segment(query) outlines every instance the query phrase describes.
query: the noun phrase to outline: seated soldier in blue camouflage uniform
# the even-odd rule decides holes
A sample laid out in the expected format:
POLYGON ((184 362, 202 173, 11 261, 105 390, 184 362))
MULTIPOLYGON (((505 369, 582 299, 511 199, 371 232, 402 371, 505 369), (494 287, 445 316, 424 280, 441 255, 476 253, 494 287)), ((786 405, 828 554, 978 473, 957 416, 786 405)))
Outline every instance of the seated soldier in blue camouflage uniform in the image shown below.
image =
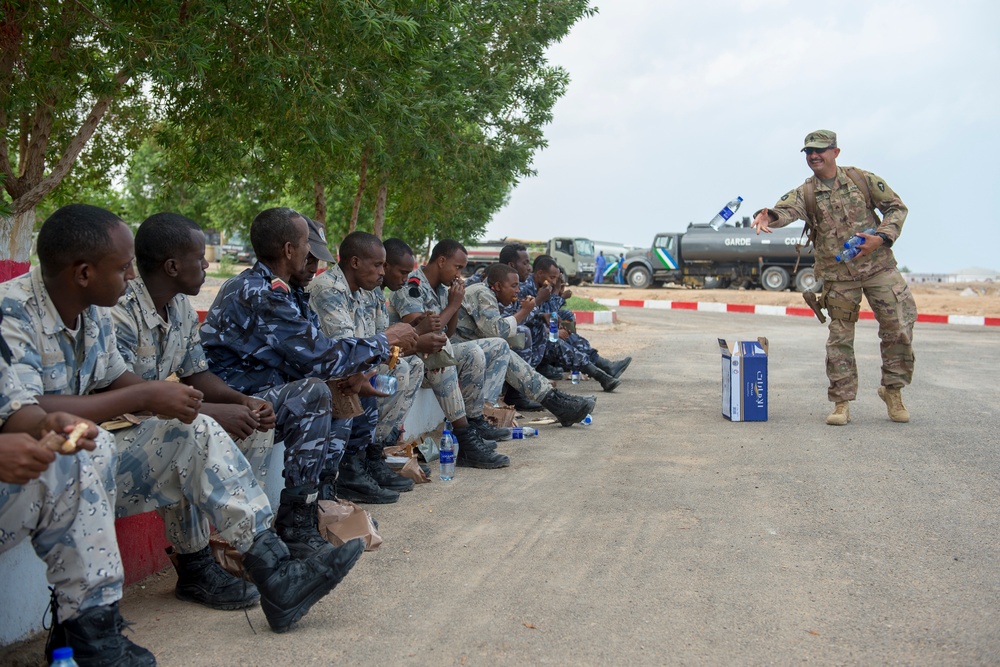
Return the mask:
MULTIPOLYGON (((466 291, 459 312, 453 341, 466 341, 487 337, 507 338, 515 333, 517 325, 524 321, 534 307, 534 300, 530 297, 524 300, 515 314, 505 317, 500 314, 500 304, 509 305, 514 301, 518 290, 518 276, 516 270, 506 264, 495 264, 489 267, 485 275, 485 281, 471 286, 466 291)), ((592 412, 596 403, 596 398, 571 396, 554 389, 549 381, 533 369, 518 355, 511 352, 505 380, 520 393, 538 402, 555 415, 563 426, 571 426, 579 422, 592 412)))
MULTIPOLYGON (((510 347, 504 339, 487 338, 456 344, 449 341, 445 348, 457 361, 457 381, 462 393, 467 422, 463 424, 461 419, 452 420, 453 432, 460 445, 456 465, 490 469, 509 466, 509 457, 497 453, 483 441, 484 433, 490 436, 492 428, 482 414, 486 400, 494 401, 498 398, 505 376, 510 347)), ((389 294, 390 317, 417 325, 428 324, 433 330, 453 334, 457 315, 465 289, 460 273, 468 261, 464 246, 452 239, 444 239, 433 247, 428 265, 411 271, 404 287, 389 294)), ((425 375, 432 386, 451 381, 452 375, 430 371, 425 375)), ((435 392, 440 397, 454 392, 449 386, 435 392)), ((449 410, 445 409, 445 414, 450 420, 449 410)))
POLYGON ((127 282, 134 278, 132 234, 127 225, 111 212, 88 205, 70 205, 57 210, 43 223, 36 242, 40 265, 24 276, 0 285, 0 306, 4 310, 3 333, 13 352, 13 367, 22 383, 45 410, 64 410, 101 423, 123 414, 155 416, 114 432, 119 458, 116 470, 116 513, 120 517, 178 504, 186 520, 166 526, 167 537, 175 546, 191 543, 190 530, 199 530, 207 519, 243 556, 246 570, 259 592, 262 608, 273 631, 284 632, 339 582, 364 550, 358 540, 347 552, 321 553, 304 560, 295 560, 271 526, 272 511, 244 456, 217 422, 199 413, 203 392, 180 382, 145 381, 128 370, 117 348, 110 309, 125 292, 127 282))
POLYGON ((533 297, 535 301, 535 309, 526 321, 531 330, 536 346, 557 349, 560 359, 565 359, 571 370, 579 370, 585 372, 600 383, 604 391, 611 392, 622 382, 598 366, 579 350, 570 346, 564 339, 557 338, 555 342, 549 341, 548 332, 551 313, 558 312, 560 303, 550 300, 560 279, 561 271, 553 258, 547 255, 541 255, 534 260, 532 273, 520 287, 519 298, 533 297))
MULTIPOLYGON (((339 247, 340 261, 312 280, 309 286, 310 306, 318 314, 322 331, 333 339, 372 336, 389 327, 382 286, 385 269, 385 250, 379 237, 363 232, 353 232, 343 239, 339 247)), ((413 402, 419 383, 411 382, 397 389, 396 394, 402 394, 401 399, 388 404, 389 396, 376 396, 374 390, 360 398, 367 420, 355 419, 354 431, 341 465, 338 492, 340 497, 357 502, 377 502, 383 494, 412 490, 414 482, 395 473, 386 465, 383 453, 384 447, 396 442, 406 414, 413 402), (357 480, 349 495, 344 493, 344 478, 357 480)), ((448 340, 443 334, 437 332, 419 336, 415 351, 430 353, 440 350, 448 340)), ((401 359, 412 360, 422 373, 422 361, 412 356, 401 359)), ((378 372, 392 373, 384 364, 378 372)))
POLYGON ((317 500, 335 498, 339 465, 352 432, 353 420, 332 417, 332 394, 327 382, 353 377, 352 390, 356 394, 367 383, 362 373, 378 367, 388 356, 392 345, 410 348, 417 338, 411 327, 403 324, 371 337, 331 339, 320 331, 318 319, 308 304, 308 295, 301 286, 309 254, 330 256, 329 251, 309 243, 309 225, 306 217, 289 208, 273 208, 260 213, 251 224, 251 242, 258 259, 254 266, 226 283, 218 294, 202 328, 202 341, 212 369, 236 390, 271 400, 277 413, 276 440, 285 440, 284 483, 278 517, 289 516, 288 530, 309 531, 316 536, 317 500), (273 394, 294 383, 305 383, 311 393, 298 400, 285 400, 273 394), (300 284, 292 284, 297 276, 300 284))
POLYGON ((38 441, 48 431, 64 434, 84 419, 63 413, 45 413, 10 368, 11 356, 5 341, 0 337, 0 530, 0 554, 29 538, 36 553, 47 564, 47 576, 53 588, 53 617, 62 630, 59 637, 53 634, 46 647, 48 661, 54 648, 71 645, 78 665, 103 664, 156 665, 151 653, 122 636, 120 628, 124 625, 117 605, 122 596, 124 575, 114 527, 116 448, 112 435, 91 425, 74 447, 56 452, 38 441))

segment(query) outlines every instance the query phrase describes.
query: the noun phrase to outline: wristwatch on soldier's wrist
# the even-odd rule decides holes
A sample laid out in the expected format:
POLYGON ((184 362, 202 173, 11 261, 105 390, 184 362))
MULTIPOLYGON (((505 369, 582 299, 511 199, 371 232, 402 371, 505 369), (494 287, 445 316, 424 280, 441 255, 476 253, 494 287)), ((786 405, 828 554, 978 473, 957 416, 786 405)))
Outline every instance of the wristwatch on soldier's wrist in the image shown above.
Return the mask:
POLYGON ((893 244, 893 240, 888 237, 885 233, 881 232, 877 232, 875 235, 881 237, 883 241, 883 245, 888 248, 891 248, 893 244))

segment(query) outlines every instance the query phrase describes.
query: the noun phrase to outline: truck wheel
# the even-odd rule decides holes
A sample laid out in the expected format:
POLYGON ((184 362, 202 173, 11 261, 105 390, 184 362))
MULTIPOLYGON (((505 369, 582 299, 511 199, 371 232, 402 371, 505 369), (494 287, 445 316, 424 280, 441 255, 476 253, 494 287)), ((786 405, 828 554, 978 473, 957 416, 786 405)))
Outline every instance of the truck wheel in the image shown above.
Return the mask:
POLYGON ((704 280, 704 289, 719 289, 723 287, 723 283, 722 279, 716 276, 707 276, 704 280))
POLYGON ((799 271, 795 276, 795 290, 801 292, 812 291, 817 282, 813 268, 806 268, 799 271))
POLYGON ((644 288, 649 287, 652 281, 652 276, 650 271, 644 267, 640 266, 630 269, 627 275, 627 279, 631 287, 636 288, 644 288))
POLYGON ((761 275, 761 283, 765 290, 772 291, 783 291, 788 288, 790 280, 788 272, 782 267, 776 266, 772 266, 765 269, 761 275))

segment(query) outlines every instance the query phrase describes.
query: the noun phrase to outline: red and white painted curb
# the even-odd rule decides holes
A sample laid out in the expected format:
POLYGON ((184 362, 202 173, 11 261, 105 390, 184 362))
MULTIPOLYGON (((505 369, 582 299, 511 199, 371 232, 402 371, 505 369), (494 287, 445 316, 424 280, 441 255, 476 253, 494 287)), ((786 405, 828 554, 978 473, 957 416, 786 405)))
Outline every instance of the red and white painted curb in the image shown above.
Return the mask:
POLYGON ((611 310, 609 311, 573 311, 577 324, 610 324, 617 323, 617 311, 611 310))
MULTIPOLYGON (((745 313, 763 315, 815 317, 813 311, 806 307, 794 307, 748 304, 728 304, 724 303, 659 300, 638 300, 597 298, 593 300, 605 306, 690 310, 705 312, 730 313, 745 313)), ((920 313, 917 318, 917 322, 924 323, 990 326, 1000 326, 1000 317, 991 317, 962 315, 928 314, 920 313)), ((873 311, 861 311, 858 318, 862 320, 875 320, 873 311)))

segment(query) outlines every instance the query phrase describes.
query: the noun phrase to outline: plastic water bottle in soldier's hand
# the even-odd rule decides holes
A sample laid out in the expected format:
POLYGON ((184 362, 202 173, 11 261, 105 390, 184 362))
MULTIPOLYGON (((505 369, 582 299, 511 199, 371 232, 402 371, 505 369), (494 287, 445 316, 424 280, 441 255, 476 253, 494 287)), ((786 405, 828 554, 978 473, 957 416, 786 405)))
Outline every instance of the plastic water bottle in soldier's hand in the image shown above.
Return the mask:
MULTIPOLYGON (((861 234, 856 234, 844 242, 844 248, 847 249, 855 248, 864 244, 866 240, 861 234)), ((862 233, 868 235, 875 235, 876 229, 870 228, 863 231, 862 233)))
POLYGON ((739 196, 730 202, 708 223, 713 229, 718 230, 730 219, 739 208, 743 200, 743 198, 739 196))
POLYGON ((378 374, 373 376, 369 380, 369 382, 374 389, 381 393, 389 395, 395 394, 398 388, 398 380, 394 376, 383 374, 378 374))

